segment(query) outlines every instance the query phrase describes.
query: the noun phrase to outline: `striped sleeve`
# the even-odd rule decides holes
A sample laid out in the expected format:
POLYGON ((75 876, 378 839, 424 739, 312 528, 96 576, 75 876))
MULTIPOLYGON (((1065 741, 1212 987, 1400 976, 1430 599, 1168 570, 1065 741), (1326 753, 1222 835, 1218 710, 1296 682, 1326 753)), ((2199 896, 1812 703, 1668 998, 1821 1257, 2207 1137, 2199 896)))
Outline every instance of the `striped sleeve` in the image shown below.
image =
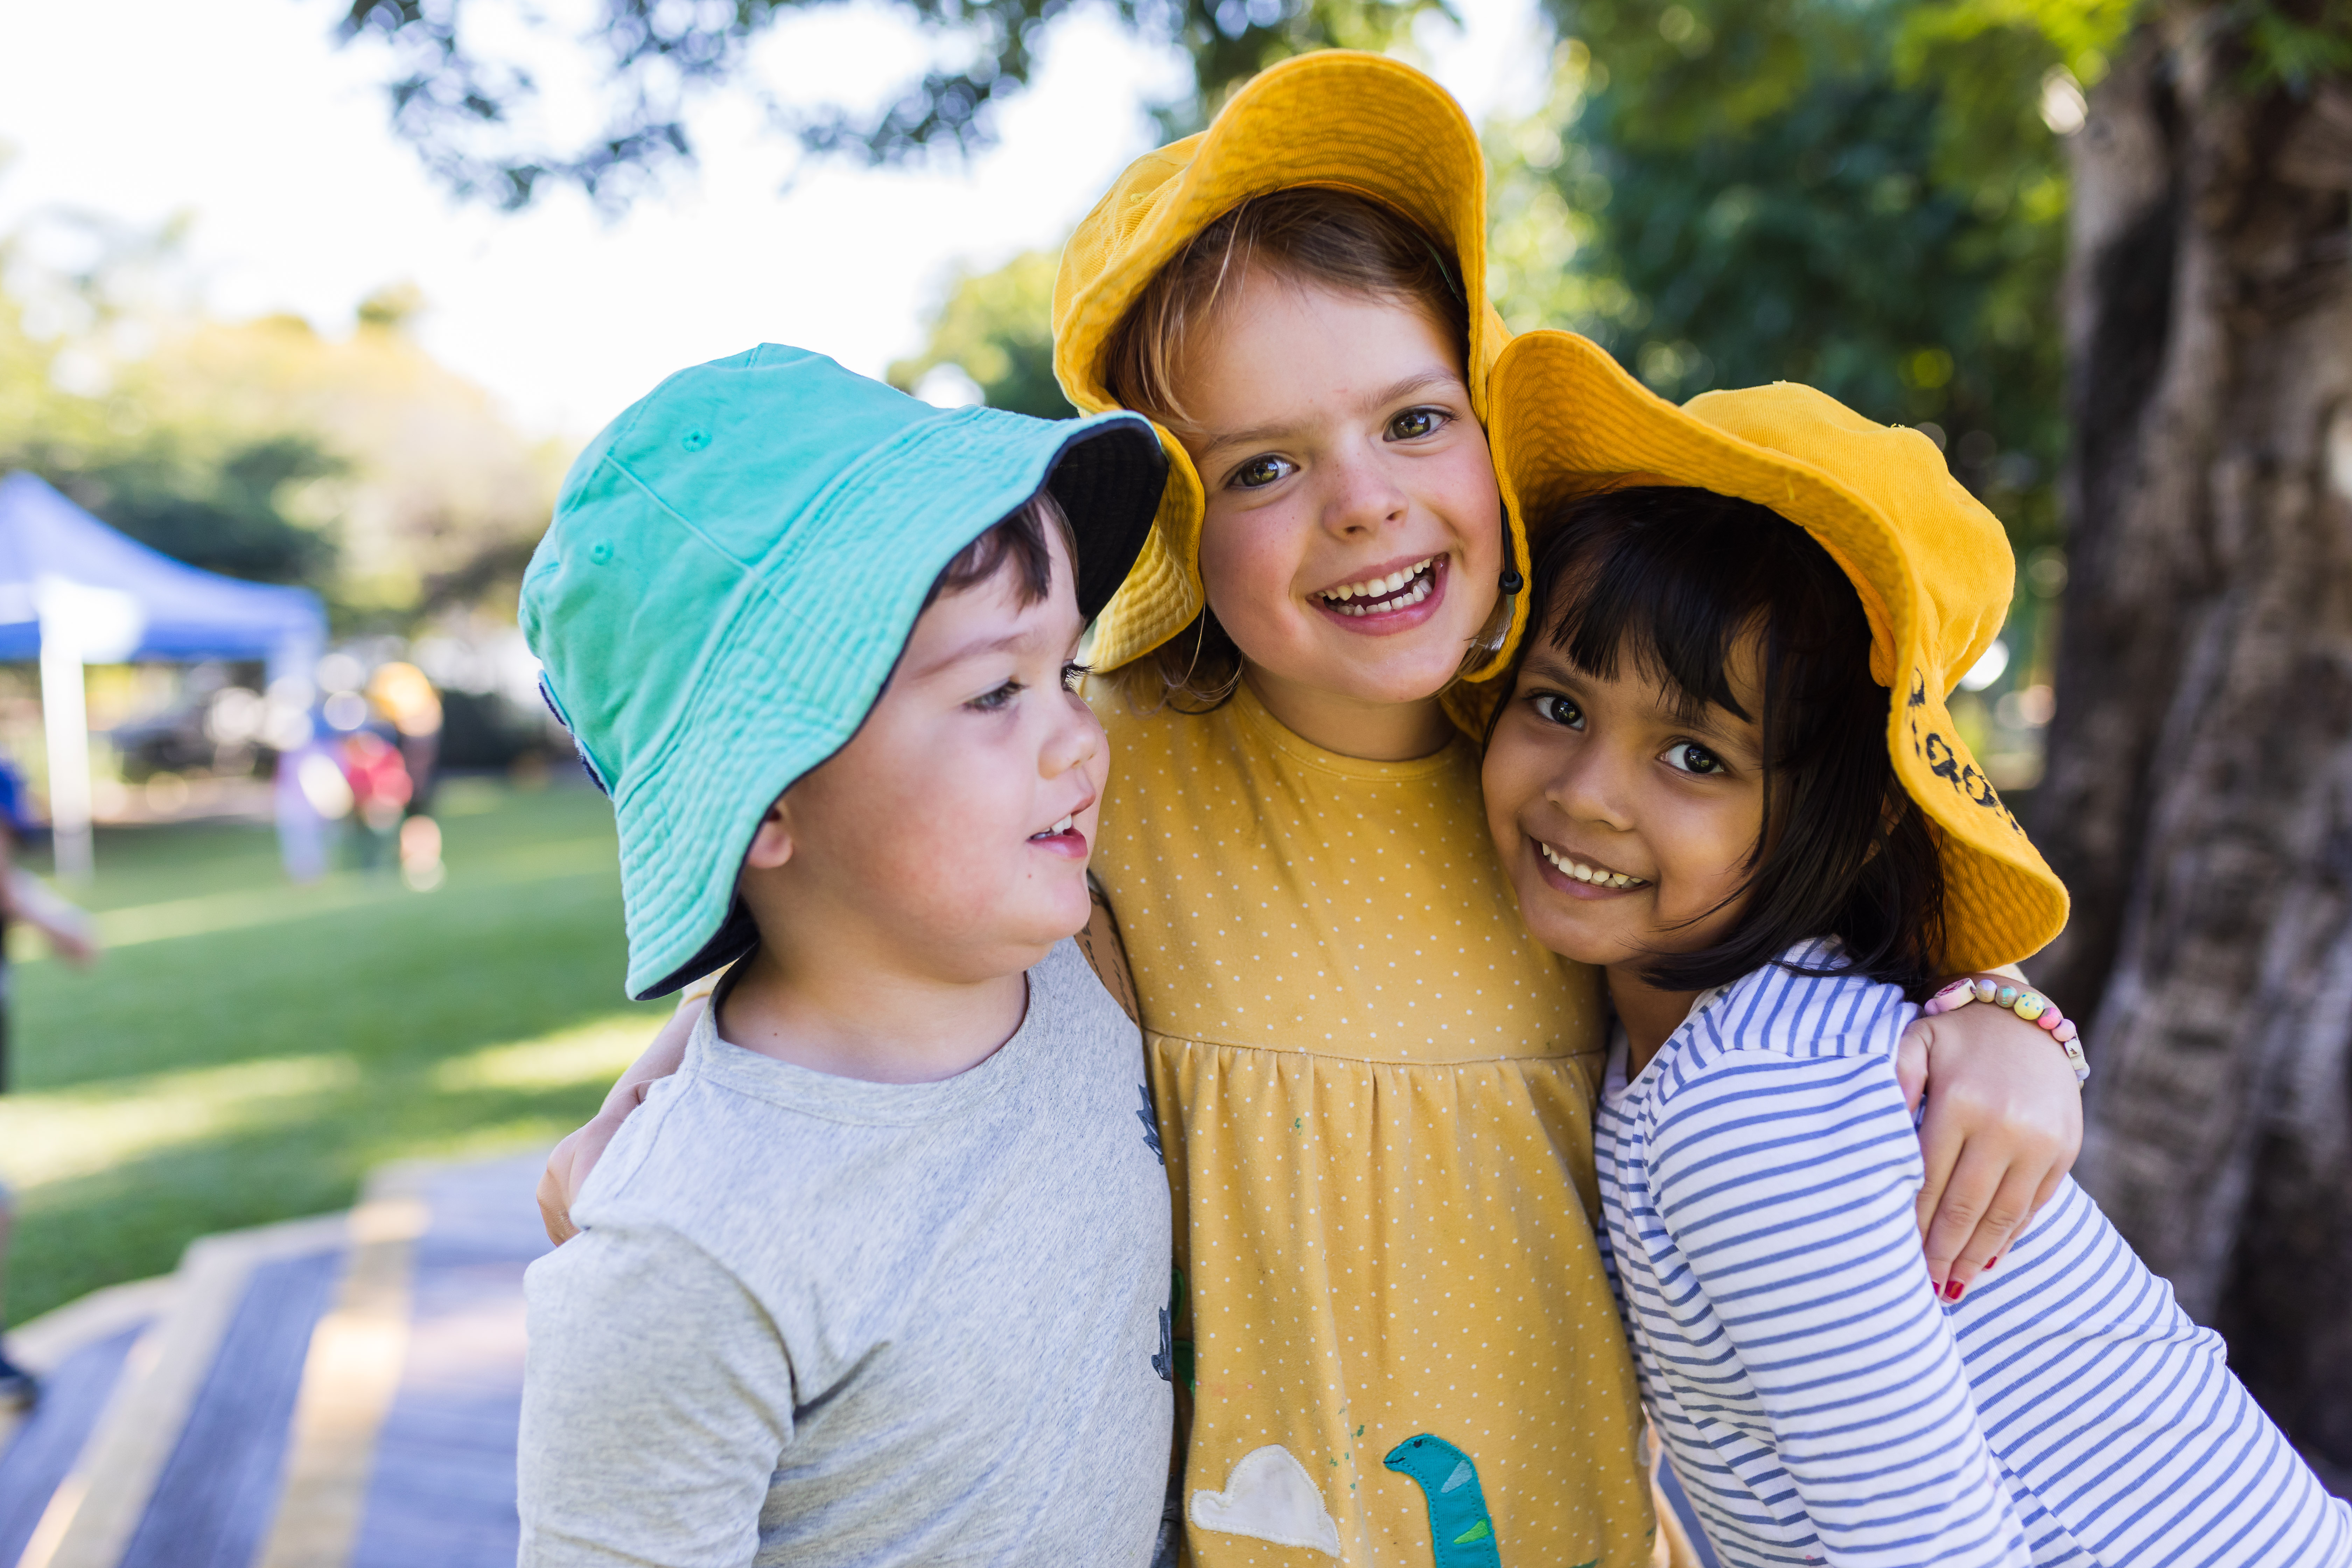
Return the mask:
POLYGON ((1658 1281, 1667 1298, 1696 1291, 1712 1310, 1736 1354, 1715 1369, 1726 1405, 1759 1410, 1830 1564, 1855 1568, 1937 1563, 1940 1568, 2026 1568, 2032 1559, 1999 1467, 1981 1431, 1959 1352, 1924 1268, 1912 1203, 1922 1174, 1916 1139, 1888 1057, 1866 1054, 1800 1057, 1734 1048, 1709 1053, 1657 1104, 1648 1142, 1649 1189, 1656 1212, 1627 1220, 1672 1234, 1687 1279, 1658 1281))

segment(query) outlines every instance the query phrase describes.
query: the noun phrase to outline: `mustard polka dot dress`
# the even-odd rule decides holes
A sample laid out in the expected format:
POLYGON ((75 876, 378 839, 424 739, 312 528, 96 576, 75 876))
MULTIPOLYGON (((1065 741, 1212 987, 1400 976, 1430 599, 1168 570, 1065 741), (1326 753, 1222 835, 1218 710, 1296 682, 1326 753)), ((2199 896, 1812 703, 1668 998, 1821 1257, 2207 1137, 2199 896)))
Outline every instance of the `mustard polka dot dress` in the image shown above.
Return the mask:
POLYGON ((1433 1565, 1475 1562, 1626 1568, 1653 1562, 1655 1520, 1636 1447, 1639 1394, 1600 1256, 1591 1122, 1604 1047, 1598 974, 1544 952, 1524 931, 1484 823, 1475 751, 1462 740, 1429 759, 1386 764, 1325 752, 1282 727, 1245 688, 1210 714, 1137 713, 1116 693, 1097 701, 1115 749, 1095 867, 1108 890, 1135 973, 1174 1204, 1181 1293, 1172 1327, 1180 1401, 1191 1394, 1184 1485, 1189 1556, 1202 1568, 1265 1564, 1433 1565), (1459 1541, 1432 1541, 1433 1498, 1384 1458, 1422 1434, 1450 1443, 1462 1458, 1431 1490, 1481 1488, 1486 1516, 1459 1541))

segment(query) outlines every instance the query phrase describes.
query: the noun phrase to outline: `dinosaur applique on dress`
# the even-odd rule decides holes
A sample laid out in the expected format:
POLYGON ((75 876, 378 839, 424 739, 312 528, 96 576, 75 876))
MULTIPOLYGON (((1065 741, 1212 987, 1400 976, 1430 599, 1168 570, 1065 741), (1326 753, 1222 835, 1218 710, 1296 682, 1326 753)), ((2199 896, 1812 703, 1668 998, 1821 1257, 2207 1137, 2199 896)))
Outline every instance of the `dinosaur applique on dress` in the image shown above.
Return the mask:
POLYGON ((1435 1568, 1502 1568, 1495 1531, 1474 1463, 1462 1450, 1443 1439, 1426 1433, 1407 1439, 1387 1453, 1384 1468, 1406 1475, 1419 1485, 1425 1498, 1435 1568))

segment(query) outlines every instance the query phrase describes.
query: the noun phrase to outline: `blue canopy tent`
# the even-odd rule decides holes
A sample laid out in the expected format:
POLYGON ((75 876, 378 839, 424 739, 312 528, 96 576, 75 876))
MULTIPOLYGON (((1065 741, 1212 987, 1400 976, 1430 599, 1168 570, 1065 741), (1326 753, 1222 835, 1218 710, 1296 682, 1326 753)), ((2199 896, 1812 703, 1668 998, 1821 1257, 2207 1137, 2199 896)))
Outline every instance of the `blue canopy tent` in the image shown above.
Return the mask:
POLYGON ((50 771, 50 805, 60 874, 86 874, 89 864, 89 787, 83 666, 132 660, 264 659, 277 674, 306 674, 323 646, 325 622, 317 596, 302 589, 246 583, 186 565, 115 531, 34 475, 19 472, 0 479, 0 659, 39 659, 50 771))

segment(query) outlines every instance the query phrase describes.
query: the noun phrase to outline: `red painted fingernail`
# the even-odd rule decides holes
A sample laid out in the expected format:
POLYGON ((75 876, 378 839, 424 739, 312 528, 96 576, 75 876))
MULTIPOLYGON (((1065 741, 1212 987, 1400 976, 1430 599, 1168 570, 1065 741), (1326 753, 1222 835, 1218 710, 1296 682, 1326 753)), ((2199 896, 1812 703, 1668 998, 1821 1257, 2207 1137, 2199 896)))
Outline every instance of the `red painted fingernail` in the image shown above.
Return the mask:
POLYGON ((1984 1267, 1988 1271, 1998 1263, 1999 1259, 1997 1256, 1988 1260, 1984 1267))
POLYGON ((1963 1284, 1956 1280, 1949 1283, 1947 1289, 1947 1299, 1951 1301, 1956 1302, 1960 1299, 1965 1288, 1963 1284))

